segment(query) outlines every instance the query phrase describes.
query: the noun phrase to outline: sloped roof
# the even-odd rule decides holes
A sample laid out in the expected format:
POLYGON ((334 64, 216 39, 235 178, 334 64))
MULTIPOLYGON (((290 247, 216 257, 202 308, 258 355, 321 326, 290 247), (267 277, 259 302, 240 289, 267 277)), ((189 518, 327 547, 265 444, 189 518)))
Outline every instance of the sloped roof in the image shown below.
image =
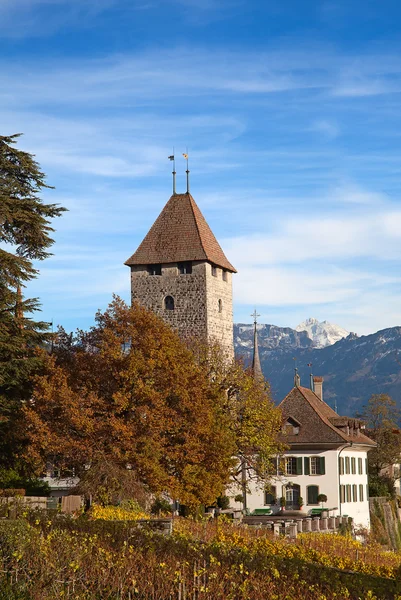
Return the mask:
POLYGON ((294 387, 279 405, 283 415, 284 421, 289 417, 294 418, 301 424, 298 435, 287 435, 283 436, 283 440, 290 444, 295 443, 309 443, 313 444, 320 443, 351 443, 373 446, 377 445, 359 430, 359 435, 348 435, 333 424, 333 422, 338 422, 339 416, 330 406, 323 401, 310 389, 299 386, 300 387, 294 387))
POLYGON ((210 228, 190 193, 172 195, 140 245, 136 251, 124 264, 129 265, 139 265, 196 261, 207 261, 232 272, 237 272, 226 257, 210 228))

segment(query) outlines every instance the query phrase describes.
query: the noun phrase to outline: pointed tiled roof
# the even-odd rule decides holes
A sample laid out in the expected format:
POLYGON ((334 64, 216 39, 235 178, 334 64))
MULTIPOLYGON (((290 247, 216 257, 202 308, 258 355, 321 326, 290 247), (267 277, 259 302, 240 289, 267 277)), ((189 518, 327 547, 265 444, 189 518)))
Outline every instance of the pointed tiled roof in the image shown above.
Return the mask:
POLYGON ((264 378, 261 366, 258 345, 257 328, 255 323, 254 330, 254 346, 252 364, 252 369, 253 375, 255 379, 262 379, 264 378))
POLYGON ((236 272, 235 268, 228 261, 215 237, 190 193, 172 195, 146 236, 134 254, 126 261, 125 265, 139 265, 196 261, 207 261, 232 272, 236 272))
MULTIPOLYGON (((297 420, 300 424, 299 433, 296 435, 285 435, 285 441, 291 444, 296 443, 311 444, 322 443, 337 443, 342 444, 348 442, 370 446, 377 445, 372 440, 365 435, 359 430, 356 434, 356 430, 348 435, 345 431, 341 430, 339 426, 342 419, 330 406, 323 401, 310 389, 299 386, 293 388, 280 404, 279 407, 282 411, 284 421, 290 417, 297 420)), ((352 422, 356 420, 345 418, 352 422)))

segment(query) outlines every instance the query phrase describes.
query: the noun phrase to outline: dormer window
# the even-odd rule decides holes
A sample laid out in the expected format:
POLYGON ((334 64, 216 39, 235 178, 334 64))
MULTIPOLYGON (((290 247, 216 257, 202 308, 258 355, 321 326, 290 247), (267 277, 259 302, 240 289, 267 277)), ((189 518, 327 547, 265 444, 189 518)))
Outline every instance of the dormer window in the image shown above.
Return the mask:
POLYGON ((182 262, 178 263, 179 274, 184 275, 192 274, 192 262, 190 261, 186 261, 188 262, 182 262))
POLYGON ((283 433, 287 435, 299 435, 300 425, 294 418, 289 417, 283 427, 283 433))
POLYGON ((151 264, 153 265, 148 265, 148 271, 149 275, 154 276, 158 275, 159 277, 162 273, 162 265, 160 264, 151 264))

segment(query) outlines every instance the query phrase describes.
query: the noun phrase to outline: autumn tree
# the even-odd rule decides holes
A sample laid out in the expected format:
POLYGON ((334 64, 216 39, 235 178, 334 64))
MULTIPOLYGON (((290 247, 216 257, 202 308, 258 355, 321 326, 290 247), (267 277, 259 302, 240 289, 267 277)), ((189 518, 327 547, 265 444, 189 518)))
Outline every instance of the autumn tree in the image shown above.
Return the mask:
POLYGON ((394 494, 394 482, 393 465, 401 462, 401 433, 399 428, 400 418, 401 415, 396 403, 391 397, 386 394, 374 394, 369 399, 360 416, 366 423, 367 433, 378 445, 369 452, 368 457, 370 495, 383 495, 383 493, 394 494))
POLYGON ((23 299, 22 290, 25 283, 37 276, 38 272, 32 261, 44 260, 49 254, 49 249, 53 242, 51 235, 52 229, 50 225, 51 219, 60 215, 64 209, 53 204, 45 204, 40 197, 41 192, 47 187, 44 174, 32 155, 14 147, 19 135, 0 136, 0 346, 0 460, 10 462, 10 446, 14 444, 11 436, 22 400, 30 397, 31 391, 30 378, 40 365, 40 359, 34 349, 44 341, 48 323, 30 319, 31 313, 40 307, 37 299, 23 299))
MULTIPOLYGON (((129 308, 116 297, 107 310, 97 314, 95 326, 88 332, 79 331, 73 338, 61 331, 53 356, 47 356, 47 373, 37 378, 32 400, 25 407, 25 429, 28 439, 26 458, 38 473, 49 459, 60 468, 73 468, 85 483, 96 470, 108 478, 114 492, 118 494, 118 478, 115 473, 122 474, 156 494, 167 491, 172 497, 187 505, 213 502, 222 492, 227 482, 236 444, 231 436, 222 392, 212 384, 207 374, 175 332, 154 314, 137 305, 129 308), (108 469, 101 468, 107 463, 108 469)), ((98 490, 92 489, 95 498, 98 490)))
POLYGON ((272 401, 268 383, 261 377, 255 377, 251 369, 245 369, 241 360, 227 361, 226 356, 218 345, 200 346, 195 342, 193 349, 198 361, 203 366, 218 395, 223 393, 224 409, 229 418, 230 434, 235 446, 235 460, 232 465, 230 477, 242 490, 243 504, 246 509, 246 498, 250 481, 263 486, 268 485, 271 476, 276 474, 273 468, 275 462, 274 458, 285 450, 284 445, 277 440, 282 426, 282 414, 272 401))
POLYGON ((370 398, 361 415, 366 423, 367 431, 368 435, 376 442, 377 447, 371 450, 368 455, 369 468, 371 473, 379 475, 382 470, 401 460, 401 433, 399 428, 400 412, 395 401, 391 397, 386 394, 374 394, 370 398))

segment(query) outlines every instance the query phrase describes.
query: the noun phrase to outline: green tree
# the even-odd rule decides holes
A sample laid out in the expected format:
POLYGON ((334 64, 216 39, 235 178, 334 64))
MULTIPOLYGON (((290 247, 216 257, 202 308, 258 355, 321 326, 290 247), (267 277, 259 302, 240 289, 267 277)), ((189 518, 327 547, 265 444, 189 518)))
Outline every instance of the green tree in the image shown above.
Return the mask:
POLYGON ((49 254, 48 249, 52 245, 50 220, 61 214, 64 209, 53 204, 45 204, 40 197, 40 193, 49 186, 45 183, 45 176, 31 154, 17 149, 14 145, 20 135, 0 136, 0 342, 0 461, 9 463, 11 450, 15 450, 15 438, 13 437, 21 401, 29 398, 31 393, 31 375, 40 367, 40 360, 35 353, 35 347, 42 343, 46 337, 47 323, 30 319, 29 315, 40 307, 37 299, 23 299, 21 289, 25 283, 37 276, 38 272, 33 265, 33 261, 45 259, 49 254))

